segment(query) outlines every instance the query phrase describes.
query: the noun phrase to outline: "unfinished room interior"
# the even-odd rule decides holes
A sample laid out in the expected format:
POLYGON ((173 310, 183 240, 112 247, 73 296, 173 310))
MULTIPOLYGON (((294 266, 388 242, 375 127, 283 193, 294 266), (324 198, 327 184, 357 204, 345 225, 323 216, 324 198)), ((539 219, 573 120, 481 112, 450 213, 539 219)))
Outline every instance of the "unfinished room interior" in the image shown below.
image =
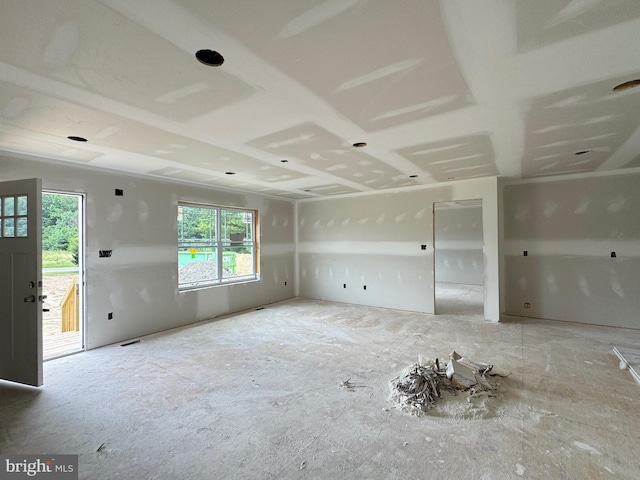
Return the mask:
POLYGON ((75 462, 68 478, 97 479, 515 479, 640 479, 640 111, 640 3, 636 0, 234 0, 0 0, 0 478, 16 478, 34 457, 63 468, 61 457, 75 462), (75 230, 54 229, 52 217, 64 218, 75 230), (72 261, 61 266, 52 261, 54 250, 72 261))

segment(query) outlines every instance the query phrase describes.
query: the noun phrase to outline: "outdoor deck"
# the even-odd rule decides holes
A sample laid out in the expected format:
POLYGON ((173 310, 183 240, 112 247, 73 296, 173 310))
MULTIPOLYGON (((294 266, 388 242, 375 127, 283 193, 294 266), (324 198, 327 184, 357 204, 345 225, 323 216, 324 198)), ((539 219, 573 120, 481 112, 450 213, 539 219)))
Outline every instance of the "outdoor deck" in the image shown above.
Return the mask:
POLYGON ((69 331, 66 332, 49 335, 43 337, 43 359, 45 360, 81 350, 80 331, 69 331))

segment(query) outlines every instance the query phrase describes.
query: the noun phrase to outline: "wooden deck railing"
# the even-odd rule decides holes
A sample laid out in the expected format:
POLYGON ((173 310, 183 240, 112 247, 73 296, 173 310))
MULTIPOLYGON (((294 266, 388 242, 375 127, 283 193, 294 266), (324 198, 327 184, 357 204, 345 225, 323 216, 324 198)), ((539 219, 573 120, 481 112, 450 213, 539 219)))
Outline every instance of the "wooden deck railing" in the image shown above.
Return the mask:
POLYGON ((79 331, 79 297, 78 278, 74 277, 71 285, 70 285, 65 293, 61 302, 61 328, 62 332, 75 331, 79 331))

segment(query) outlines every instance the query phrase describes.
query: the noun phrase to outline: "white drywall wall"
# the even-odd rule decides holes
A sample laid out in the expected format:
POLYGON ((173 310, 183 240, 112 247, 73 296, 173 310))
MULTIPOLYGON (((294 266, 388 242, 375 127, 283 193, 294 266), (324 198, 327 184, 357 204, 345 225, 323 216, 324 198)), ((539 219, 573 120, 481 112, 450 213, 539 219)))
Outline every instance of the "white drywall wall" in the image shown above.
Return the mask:
POLYGON ((640 328, 640 200, 640 174, 637 170, 617 174, 578 178, 508 184, 504 188, 504 285, 505 313, 509 314, 623 327, 640 328))
POLYGON ((85 243, 87 347, 92 348, 289 298, 294 295, 294 225, 294 204, 290 201, 267 198, 257 195, 201 188, 181 184, 163 183, 132 176, 117 175, 95 170, 64 166, 3 156, 0 160, 0 181, 34 177, 42 178, 43 189, 86 193, 86 236, 85 243), (257 209, 260 217, 260 281, 179 292, 177 286, 177 201, 188 201, 257 209), (98 250, 109 249, 113 251, 111 258, 98 258, 98 250), (115 188, 123 189, 124 196, 115 196, 115 188), (114 320, 107 320, 107 312, 113 312, 114 320))
POLYGON ((482 285, 484 280, 483 238, 482 219, 482 201, 470 200, 455 202, 441 202, 434 204, 435 254, 435 278, 437 282, 478 285, 482 285))
POLYGON ((337 198, 302 201, 298 203, 298 235, 299 295, 312 298, 432 313, 434 312, 433 219, 433 206, 435 202, 472 199, 481 199, 483 204, 485 284, 485 318, 494 321, 499 320, 498 247, 498 207, 496 178, 484 178, 410 190, 375 193, 337 198), (420 250, 423 244, 427 246, 426 250, 420 250))

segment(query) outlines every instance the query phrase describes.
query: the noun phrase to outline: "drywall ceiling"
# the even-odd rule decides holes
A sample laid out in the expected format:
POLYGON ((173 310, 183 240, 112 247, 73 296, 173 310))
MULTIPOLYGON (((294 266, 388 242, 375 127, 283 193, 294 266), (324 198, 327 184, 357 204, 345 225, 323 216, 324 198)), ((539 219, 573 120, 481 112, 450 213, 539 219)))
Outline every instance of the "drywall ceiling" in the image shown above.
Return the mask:
POLYGON ((399 2, 376 0, 217 0, 0 0, 0 151, 38 158, 299 199, 311 197, 391 189, 495 175, 524 178, 640 167, 640 88, 612 92, 614 85, 640 78, 640 3, 636 0, 403 0, 399 2), (226 60, 217 68, 197 62, 195 53, 205 48, 220 52, 226 60), (68 136, 84 137, 86 142, 69 141, 68 136))

